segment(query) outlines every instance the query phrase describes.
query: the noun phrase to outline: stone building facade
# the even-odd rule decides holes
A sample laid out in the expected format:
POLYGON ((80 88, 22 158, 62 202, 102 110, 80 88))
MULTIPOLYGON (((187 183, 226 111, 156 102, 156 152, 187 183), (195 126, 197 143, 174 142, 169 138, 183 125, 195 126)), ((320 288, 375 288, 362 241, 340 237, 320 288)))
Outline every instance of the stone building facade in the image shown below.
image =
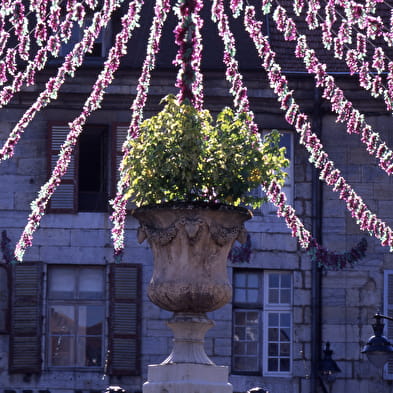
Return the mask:
MULTIPOLYGON (((152 272, 152 256, 146 244, 138 244, 136 239, 137 221, 128 215, 126 223, 126 246, 122 264, 115 264, 110 236, 109 208, 103 201, 112 195, 120 142, 130 118, 130 106, 136 91, 139 71, 131 51, 108 92, 102 108, 91 116, 75 167, 75 176, 70 173, 46 214, 22 265, 9 265, 9 253, 20 235, 29 213, 30 204, 47 178, 52 159, 56 154, 56 138, 64 136, 65 125, 78 115, 100 65, 94 58, 63 87, 58 99, 37 115, 18 145, 14 157, 0 165, 0 229, 2 236, 0 347, 0 393, 98 393, 110 386, 120 386, 129 393, 141 392, 148 365, 162 362, 172 348, 172 334, 165 324, 171 314, 154 306, 147 298, 146 287, 152 272), (102 171, 95 180, 83 178, 92 163, 102 171)), ((382 375, 360 351, 372 333, 372 316, 376 311, 391 312, 389 302, 392 292, 393 256, 374 239, 361 231, 345 209, 345 205, 331 189, 321 184, 294 130, 288 126, 263 72, 257 69, 258 60, 250 58, 245 45, 240 54, 252 108, 261 130, 278 129, 282 131, 291 165, 286 188, 300 218, 325 247, 338 253, 345 253, 366 237, 368 245, 365 257, 354 266, 335 271, 317 268, 306 251, 300 248, 283 221, 276 217, 273 207, 267 205, 255 212, 252 220, 246 224, 250 237, 251 256, 236 244, 236 252, 242 256, 228 261, 228 273, 233 285, 233 302, 209 315, 216 322, 206 337, 206 352, 216 364, 229 366, 234 392, 240 393, 256 386, 263 386, 271 393, 313 393, 329 391, 329 386, 319 379, 317 365, 324 346, 329 342, 336 361, 341 370, 332 386, 332 392, 392 392, 393 369, 387 367, 382 375)), ((371 209, 388 222, 393 218, 391 206, 392 181, 367 154, 357 135, 348 135, 321 99, 312 79, 295 64, 288 63, 286 72, 304 111, 312 117, 314 127, 338 167, 371 209)), ((338 71, 335 75, 347 94, 388 143, 392 145, 391 116, 385 113, 381 104, 359 91, 354 80, 338 71)), ((206 105, 213 113, 232 103, 222 69, 207 60, 204 73, 206 105)), ((48 74, 42 73, 37 86, 27 88, 6 107, 0 110, 0 142, 4 142, 15 123, 33 102, 48 74)), ((175 71, 168 67, 169 50, 159 61, 159 69, 154 72, 145 117, 158 112, 160 99, 174 91, 175 71)), ((393 331, 390 325, 384 332, 393 338, 393 331)), ((144 41, 137 34, 135 40, 144 41)))

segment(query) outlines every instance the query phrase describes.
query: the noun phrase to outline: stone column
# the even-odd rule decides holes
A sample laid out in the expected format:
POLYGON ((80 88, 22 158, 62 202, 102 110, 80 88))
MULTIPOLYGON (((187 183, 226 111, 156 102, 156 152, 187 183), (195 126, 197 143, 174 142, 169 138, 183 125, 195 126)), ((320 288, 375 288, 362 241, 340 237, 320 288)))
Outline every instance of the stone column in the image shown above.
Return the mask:
POLYGON ((227 276, 227 260, 228 254, 235 240, 246 241, 245 221, 252 217, 247 209, 224 206, 195 206, 191 204, 160 205, 150 208, 138 208, 133 214, 139 220, 138 241, 141 242, 147 239, 153 251, 154 263, 153 275, 148 288, 148 295, 151 301, 160 307, 174 313, 168 324, 174 334, 174 343, 172 352, 161 364, 148 366, 148 379, 143 388, 143 393, 232 393, 232 386, 228 381, 228 367, 215 365, 209 358, 204 349, 204 336, 215 323, 207 318, 206 313, 221 307, 231 300, 232 289, 227 276))

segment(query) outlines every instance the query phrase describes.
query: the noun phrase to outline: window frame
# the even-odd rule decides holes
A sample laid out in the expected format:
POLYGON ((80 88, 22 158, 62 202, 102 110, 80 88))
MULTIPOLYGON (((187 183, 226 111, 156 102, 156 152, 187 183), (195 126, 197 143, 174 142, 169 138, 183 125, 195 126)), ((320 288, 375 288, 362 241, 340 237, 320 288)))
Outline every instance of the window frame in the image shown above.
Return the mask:
POLYGON ((106 360, 107 334, 107 290, 106 286, 107 280, 107 270, 105 266, 99 265, 64 265, 51 264, 47 266, 47 276, 46 305, 46 317, 47 321, 45 330, 46 334, 46 352, 45 361, 46 367, 50 370, 71 370, 94 371, 104 370, 106 360), (101 364, 97 366, 83 366, 78 364, 78 342, 82 335, 78 331, 77 320, 74 321, 75 326, 73 332, 69 336, 73 338, 74 343, 73 354, 74 358, 70 365, 56 365, 52 364, 52 349, 51 340, 54 335, 51 331, 51 317, 50 312, 52 306, 69 306, 73 308, 74 316, 79 313, 79 308, 85 306, 93 306, 97 305, 102 306, 103 313, 102 322, 102 330, 100 335, 101 339, 101 364), (74 271, 74 275, 77 279, 76 286, 73 298, 51 298, 50 293, 50 269, 63 268, 66 267, 74 271), (82 269, 97 269, 101 270, 103 280, 102 297, 95 299, 91 298, 78 298, 77 294, 79 290, 79 271, 82 269))
POLYGON ((235 375, 260 375, 272 377, 291 377, 293 373, 293 298, 294 294, 293 283, 293 275, 291 271, 283 270, 270 270, 246 268, 233 268, 233 288, 234 294, 232 304, 232 343, 231 366, 231 373, 235 375), (235 348, 235 312, 250 311, 250 309, 259 313, 259 334, 258 351, 256 355, 258 358, 258 370, 240 370, 234 368, 235 348), (290 331, 289 348, 289 371, 268 371, 268 363, 269 359, 268 350, 268 345, 269 313, 280 313, 278 314, 288 313, 290 320, 289 327, 290 331), (236 287, 236 274, 240 273, 257 273, 259 282, 259 296, 260 302, 238 302, 235 295, 236 287), (288 274, 290 278, 290 295, 288 303, 269 303, 269 278, 271 274, 280 274, 278 275, 288 274))
MULTIPOLYGON (((263 376, 277 376, 282 377, 286 376, 290 377, 292 375, 293 365, 293 287, 293 274, 289 271, 264 270, 264 302, 263 325, 263 368, 263 376), (290 320, 289 359, 289 371, 268 371, 268 364, 269 360, 268 349, 270 341, 268 331, 270 326, 269 323, 269 314, 273 313, 282 314, 290 314, 290 320), (289 274, 291 282, 290 291, 290 303, 269 303, 269 290, 271 289, 269 285, 269 278, 271 274, 278 274, 280 275, 289 274)), ((277 288, 281 289, 281 285, 277 288)), ((279 355, 277 359, 281 359, 279 355)))

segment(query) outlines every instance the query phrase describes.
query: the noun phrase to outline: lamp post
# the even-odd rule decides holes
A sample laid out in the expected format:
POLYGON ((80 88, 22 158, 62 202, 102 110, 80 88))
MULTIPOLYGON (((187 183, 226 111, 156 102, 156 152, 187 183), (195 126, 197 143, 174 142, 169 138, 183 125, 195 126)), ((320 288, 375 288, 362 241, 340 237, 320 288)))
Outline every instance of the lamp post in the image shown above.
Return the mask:
MULTIPOLYGON (((323 351, 323 357, 320 362, 319 368, 319 372, 320 376, 325 383, 329 386, 329 393, 332 391, 332 386, 336 379, 337 373, 341 372, 341 370, 336 363, 332 358, 333 351, 330 348, 330 342, 327 342, 324 350, 323 351)), ((326 392, 326 388, 325 389, 326 392)))
POLYGON ((374 314, 375 322, 373 325, 374 335, 370 337, 367 343, 363 348, 361 352, 366 354, 370 362, 378 368, 382 368, 388 360, 393 358, 393 347, 389 341, 383 334, 384 324, 381 320, 386 319, 393 321, 393 318, 388 316, 382 315, 379 313, 374 314))

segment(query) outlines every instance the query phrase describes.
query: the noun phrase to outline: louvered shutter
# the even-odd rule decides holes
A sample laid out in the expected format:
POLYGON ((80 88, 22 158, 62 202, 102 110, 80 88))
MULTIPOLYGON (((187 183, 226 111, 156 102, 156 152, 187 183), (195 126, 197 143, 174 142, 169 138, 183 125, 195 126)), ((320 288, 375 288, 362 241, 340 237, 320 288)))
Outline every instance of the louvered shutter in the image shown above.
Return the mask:
POLYGON ((121 263, 123 264, 111 264, 110 269, 110 305, 109 328, 109 342, 108 375, 139 375, 140 371, 139 359, 140 341, 140 265, 121 263))
POLYGON ((9 369, 10 373, 39 373, 41 369, 42 358, 41 353, 42 325, 41 311, 42 297, 41 291, 42 285, 42 263, 26 263, 13 266, 13 285, 11 319, 10 354, 10 365, 9 369))
MULTIPOLYGON (((114 141, 112 144, 114 146, 115 150, 111 156, 115 158, 113 162, 113 172, 112 179, 115 179, 115 182, 113 182, 113 195, 117 194, 116 193, 116 186, 118 181, 120 177, 119 167, 123 157, 122 147, 124 143, 127 138, 128 129, 129 127, 129 123, 116 123, 113 128, 113 133, 112 133, 114 141)), ((128 201, 127 210, 130 210, 135 207, 130 201, 128 201)))
MULTIPOLYGON (((388 316, 393 317, 393 271, 391 270, 389 271, 385 271, 384 276, 385 274, 384 281, 384 314, 388 316)), ((385 323, 385 327, 384 334, 386 335, 390 342, 393 342, 393 322, 386 319, 382 321, 385 323)), ((390 360, 385 367, 384 371, 384 375, 385 379, 393 379, 393 360, 390 360)))
MULTIPOLYGON (((68 169, 61 182, 52 196, 49 205, 50 212, 67 213, 75 213, 77 210, 77 171, 76 154, 74 153, 69 164, 68 169)), ((61 147, 65 140, 69 132, 69 128, 67 124, 52 124, 49 128, 49 137, 48 139, 50 143, 49 150, 49 177, 56 164, 61 147)))

